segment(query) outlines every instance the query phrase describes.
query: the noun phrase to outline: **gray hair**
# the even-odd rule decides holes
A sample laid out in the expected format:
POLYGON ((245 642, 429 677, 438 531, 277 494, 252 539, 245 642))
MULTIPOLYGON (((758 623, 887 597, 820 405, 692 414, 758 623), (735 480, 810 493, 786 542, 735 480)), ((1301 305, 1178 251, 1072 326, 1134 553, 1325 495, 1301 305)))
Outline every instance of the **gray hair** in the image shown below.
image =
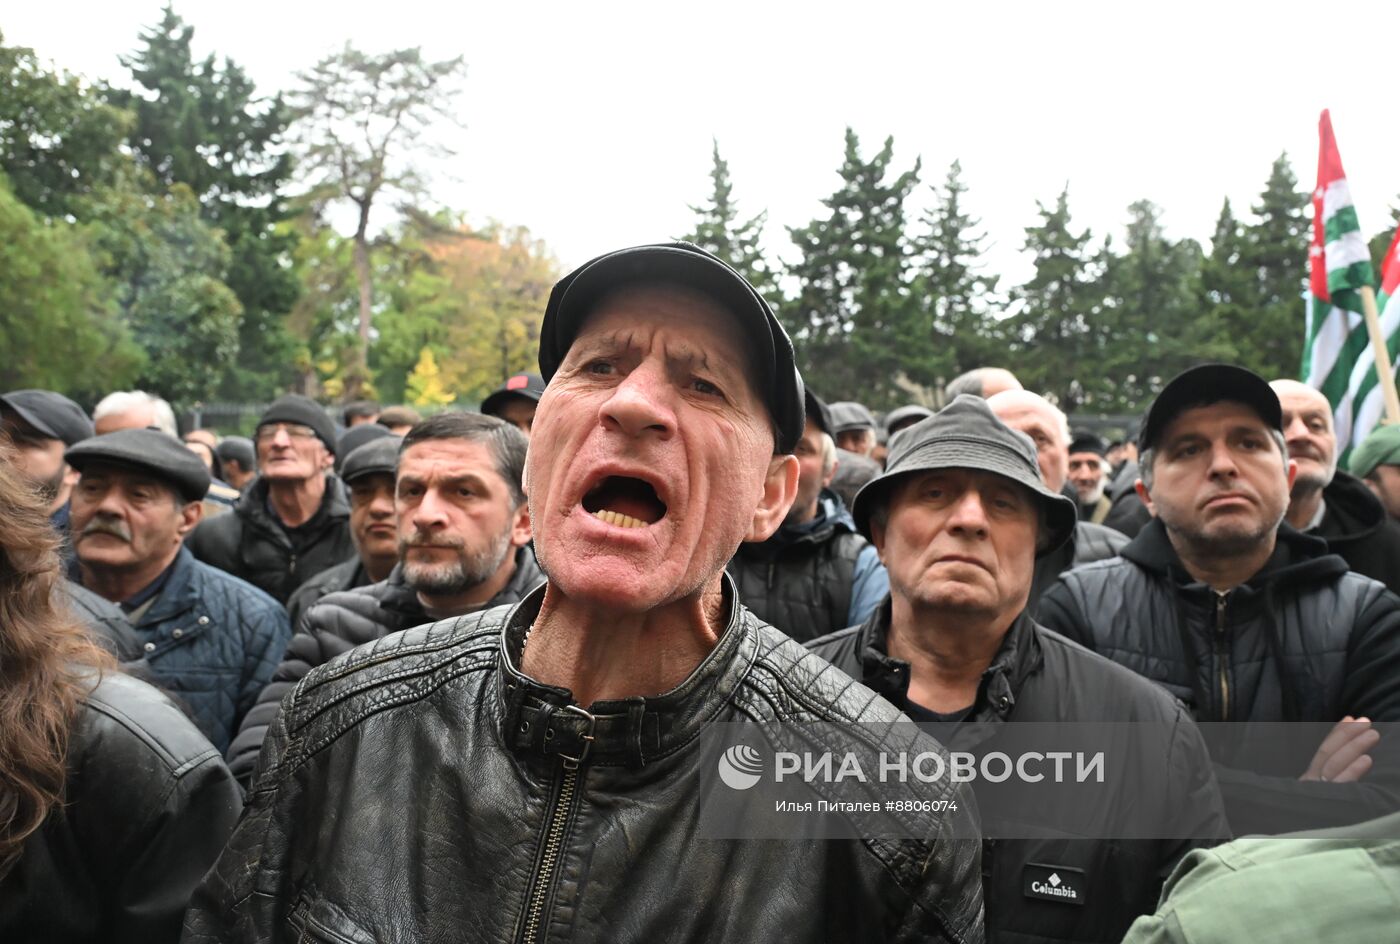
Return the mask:
POLYGON ((136 408, 148 406, 152 409, 153 424, 157 429, 175 438, 179 438, 176 420, 172 407, 167 401, 144 391, 137 390, 115 392, 106 396, 98 403, 93 412, 94 422, 107 416, 126 412, 136 408))
MULTIPOLYGON (((1139 458, 1139 477, 1142 481, 1145 489, 1150 493, 1153 485, 1154 474, 1153 467, 1157 454, 1157 448, 1153 446, 1141 451, 1139 458)), ((1287 474, 1288 462, 1290 461, 1285 439, 1282 432, 1271 428, 1267 432, 1276 445, 1281 456, 1285 477, 1287 474)))
POLYGON ((835 467, 837 460, 836 447, 833 439, 829 434, 822 432, 820 437, 821 441, 821 447, 822 471, 824 476, 829 475, 835 467))

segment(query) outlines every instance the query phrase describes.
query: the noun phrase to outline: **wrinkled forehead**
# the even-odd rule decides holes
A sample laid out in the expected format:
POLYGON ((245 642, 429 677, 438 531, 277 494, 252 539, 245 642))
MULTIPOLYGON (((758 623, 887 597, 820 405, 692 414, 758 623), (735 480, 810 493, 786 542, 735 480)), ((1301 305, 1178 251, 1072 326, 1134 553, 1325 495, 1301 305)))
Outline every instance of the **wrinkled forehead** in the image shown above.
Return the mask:
POLYGON ((740 374, 755 398, 762 398, 757 364, 739 316, 713 298, 691 287, 661 282, 623 285, 601 296, 584 318, 566 356, 573 357, 580 349, 601 343, 631 346, 650 345, 659 333, 664 335, 667 356, 705 360, 712 368, 722 368, 740 374))

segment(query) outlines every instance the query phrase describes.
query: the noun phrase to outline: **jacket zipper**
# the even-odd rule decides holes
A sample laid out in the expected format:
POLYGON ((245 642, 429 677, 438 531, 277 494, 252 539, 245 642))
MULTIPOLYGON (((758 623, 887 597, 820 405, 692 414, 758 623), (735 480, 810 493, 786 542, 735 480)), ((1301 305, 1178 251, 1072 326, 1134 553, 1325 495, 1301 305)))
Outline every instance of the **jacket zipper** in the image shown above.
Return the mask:
POLYGON ((1228 721, 1230 712, 1228 671, 1229 661, 1227 646, 1225 615, 1228 597, 1228 593, 1217 592, 1215 639, 1215 650, 1218 667, 1219 694, 1221 705, 1221 721, 1228 721))
POLYGON ((574 811, 574 803, 581 766, 591 750, 597 718, 575 705, 566 705, 564 710, 581 716, 589 721, 587 733, 582 737, 583 747, 577 757, 562 755, 562 773, 548 817, 539 863, 531 883, 520 940, 524 944, 538 944, 545 907, 548 901, 563 848, 563 842, 574 811))
POLYGON ((557 795, 548 820, 540 862, 532 882, 521 939, 524 944, 537 944, 545 905, 551 888, 562 848, 563 840, 570 817, 578 776, 578 766, 564 767, 557 795))

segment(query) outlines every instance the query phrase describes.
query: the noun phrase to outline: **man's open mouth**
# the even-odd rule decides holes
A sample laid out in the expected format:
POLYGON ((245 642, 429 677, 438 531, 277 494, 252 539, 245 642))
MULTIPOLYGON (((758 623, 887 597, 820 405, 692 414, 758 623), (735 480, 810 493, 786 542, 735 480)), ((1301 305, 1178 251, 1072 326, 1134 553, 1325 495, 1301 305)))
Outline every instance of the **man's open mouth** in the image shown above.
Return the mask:
POLYGON ((640 479, 626 476, 607 476, 585 495, 582 503, 584 510, 606 523, 625 528, 641 528, 657 522, 666 514, 666 506, 658 497, 654 488, 648 483, 640 479))

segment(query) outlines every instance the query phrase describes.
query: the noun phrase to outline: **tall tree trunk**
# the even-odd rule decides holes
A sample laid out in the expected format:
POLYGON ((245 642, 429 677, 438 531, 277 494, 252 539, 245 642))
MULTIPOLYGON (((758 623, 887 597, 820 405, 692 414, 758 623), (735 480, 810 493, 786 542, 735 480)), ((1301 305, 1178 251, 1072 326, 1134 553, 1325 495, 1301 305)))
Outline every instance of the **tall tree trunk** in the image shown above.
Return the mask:
POLYGON ((371 202, 367 197, 359 205, 359 218, 354 240, 353 254, 359 291, 358 344, 355 364, 351 365, 347 373, 345 388, 345 401, 359 398, 363 387, 369 378, 368 363, 368 352, 372 319, 372 286, 367 233, 371 202))

